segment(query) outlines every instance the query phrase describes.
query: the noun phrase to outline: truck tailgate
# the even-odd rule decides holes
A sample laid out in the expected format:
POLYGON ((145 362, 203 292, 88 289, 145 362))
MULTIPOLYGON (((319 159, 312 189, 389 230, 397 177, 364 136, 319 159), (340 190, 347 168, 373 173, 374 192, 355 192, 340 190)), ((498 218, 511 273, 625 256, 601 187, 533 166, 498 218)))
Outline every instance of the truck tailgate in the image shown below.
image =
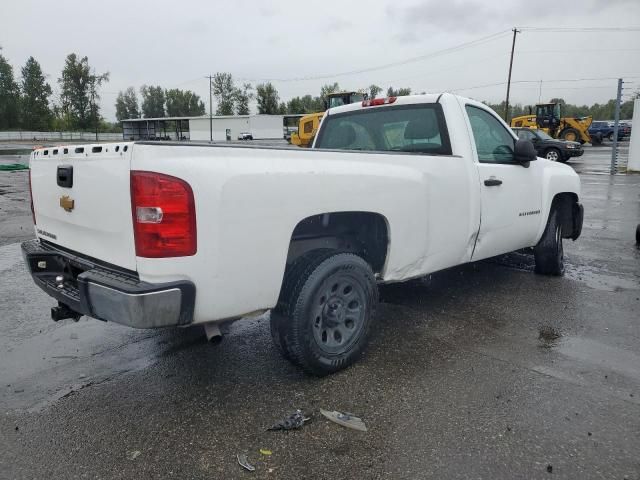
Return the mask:
POLYGON ((39 238, 81 254, 131 270, 136 270, 136 260, 130 197, 130 162, 133 145, 128 143, 114 144, 74 145, 44 148, 34 151, 31 156, 30 165, 31 184, 37 234, 39 238))

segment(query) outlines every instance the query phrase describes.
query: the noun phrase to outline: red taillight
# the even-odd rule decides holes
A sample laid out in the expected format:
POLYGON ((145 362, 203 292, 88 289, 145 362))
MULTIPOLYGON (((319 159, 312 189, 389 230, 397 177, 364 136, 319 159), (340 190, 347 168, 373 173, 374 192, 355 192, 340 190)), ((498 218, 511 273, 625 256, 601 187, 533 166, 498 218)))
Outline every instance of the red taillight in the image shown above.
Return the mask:
POLYGON ((30 206, 32 214, 32 217, 34 225, 36 224, 35 212, 33 200, 32 184, 31 175, 31 169, 29 169, 29 186, 30 202, 30 206))
POLYGON ((175 257, 195 255, 197 249, 197 239, 195 206, 193 192, 189 184, 179 178, 154 172, 142 171, 131 171, 131 198, 135 243, 137 256, 151 258, 175 257))
POLYGON ((369 100, 364 100, 362 103, 362 107, 378 106, 381 105, 394 103, 397 99, 397 97, 393 96, 389 97, 383 98, 377 98, 369 100))

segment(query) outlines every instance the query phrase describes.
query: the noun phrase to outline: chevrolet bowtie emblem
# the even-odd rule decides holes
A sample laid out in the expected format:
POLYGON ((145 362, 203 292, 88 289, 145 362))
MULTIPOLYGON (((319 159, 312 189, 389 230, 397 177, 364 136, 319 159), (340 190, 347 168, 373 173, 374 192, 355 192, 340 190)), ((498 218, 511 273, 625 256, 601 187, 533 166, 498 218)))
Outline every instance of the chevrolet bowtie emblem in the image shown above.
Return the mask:
POLYGON ((65 211, 70 212, 74 209, 74 200, 70 198, 71 197, 65 195, 65 196, 60 197, 60 202, 59 200, 60 207, 64 209, 65 211))

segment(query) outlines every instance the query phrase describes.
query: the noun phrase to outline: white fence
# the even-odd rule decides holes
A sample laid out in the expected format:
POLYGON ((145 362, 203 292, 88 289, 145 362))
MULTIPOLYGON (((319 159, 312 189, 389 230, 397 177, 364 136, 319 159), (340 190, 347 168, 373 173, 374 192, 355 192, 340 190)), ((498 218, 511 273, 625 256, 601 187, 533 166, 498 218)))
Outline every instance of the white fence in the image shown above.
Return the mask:
MULTIPOLYGON (((0 141, 5 140, 22 140, 26 141, 53 140, 60 140, 71 141, 75 140, 90 141, 96 141, 96 136, 95 132, 47 132, 25 131, 5 131, 0 133, 0 141)), ((123 140, 123 136, 122 133, 98 133, 98 141, 114 141, 123 140)))

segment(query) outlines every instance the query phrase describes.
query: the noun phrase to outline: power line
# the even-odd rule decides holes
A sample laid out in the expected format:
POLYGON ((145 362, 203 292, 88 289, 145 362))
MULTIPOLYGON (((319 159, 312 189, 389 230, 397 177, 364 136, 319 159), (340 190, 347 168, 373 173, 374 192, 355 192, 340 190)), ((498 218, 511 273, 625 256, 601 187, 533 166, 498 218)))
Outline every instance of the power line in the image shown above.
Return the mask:
POLYGON ((239 80, 267 81, 280 82, 289 82, 330 79, 343 76, 353 75, 386 69, 409 64, 452 53, 468 48, 492 41, 508 34, 511 30, 504 30, 478 39, 460 44, 455 46, 399 61, 361 69, 330 74, 323 74, 312 76, 289 78, 239 78, 239 80))
POLYGON ((611 27, 519 27, 519 29, 523 31, 540 32, 568 33, 585 32, 627 32, 640 31, 640 26, 630 26, 618 27, 615 26, 611 27))
MULTIPOLYGON (((567 79, 560 79, 542 80, 543 84, 547 84, 567 82, 595 81, 608 80, 616 80, 620 77, 600 77, 596 78, 589 78, 567 79)), ((498 82, 479 85, 468 87, 453 89, 448 91, 453 92, 478 89, 506 85, 508 82, 498 82)), ((541 81, 539 80, 518 80, 510 82, 513 84, 520 84, 533 83, 537 84, 541 81)), ((621 75, 622 78, 640 78, 640 76, 628 75, 629 76, 621 75)))

